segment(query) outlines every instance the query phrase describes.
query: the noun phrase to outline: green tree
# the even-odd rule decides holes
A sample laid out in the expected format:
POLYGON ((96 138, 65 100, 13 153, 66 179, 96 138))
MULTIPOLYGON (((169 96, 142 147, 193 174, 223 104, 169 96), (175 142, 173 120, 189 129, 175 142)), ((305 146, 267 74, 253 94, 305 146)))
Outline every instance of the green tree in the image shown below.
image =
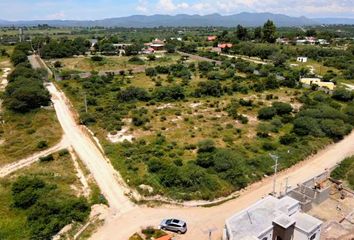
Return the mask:
POLYGON ((246 40, 248 37, 248 32, 247 28, 244 27, 240 25, 237 25, 236 34, 237 38, 240 40, 246 40))
POLYGON ((258 40, 262 39, 263 35, 262 33, 263 31, 262 27, 256 27, 254 31, 254 37, 257 41, 258 40))
POLYGON ((276 27, 273 21, 269 20, 264 24, 263 29, 263 40, 269 43, 275 43, 276 39, 276 27))
POLYGON ((277 110, 273 107, 263 107, 265 108, 261 108, 258 112, 258 118, 262 120, 267 120, 271 119, 277 114, 277 110))

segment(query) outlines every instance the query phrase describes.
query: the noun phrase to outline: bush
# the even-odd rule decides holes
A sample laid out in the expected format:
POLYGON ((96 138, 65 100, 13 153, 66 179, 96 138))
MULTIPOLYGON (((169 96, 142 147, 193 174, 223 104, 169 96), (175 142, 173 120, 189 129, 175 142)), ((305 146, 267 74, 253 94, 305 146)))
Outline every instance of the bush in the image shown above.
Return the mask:
POLYGON ((265 108, 261 108, 258 112, 258 118, 262 120, 267 120, 271 119, 277 114, 277 110, 273 107, 263 107, 265 108))
POLYGON ((280 143, 284 145, 289 145, 297 141, 297 139, 296 135, 292 134, 287 134, 285 135, 280 137, 280 143))
POLYGON ((40 162, 49 162, 54 160, 54 158, 52 154, 49 154, 49 155, 42 157, 39 158, 40 162))
POLYGON ((271 105, 275 108, 277 114, 280 115, 290 114, 293 110, 292 106, 290 104, 281 102, 275 102, 271 105))
POLYGON ((59 156, 64 156, 69 154, 69 150, 67 149, 63 149, 58 152, 59 156))
POLYGON ((32 178, 26 176, 22 176, 17 178, 17 180, 13 183, 12 188, 13 203, 14 207, 23 209, 27 209, 36 203, 36 202, 43 192, 46 185, 43 181, 37 178, 36 177, 32 178))
POLYGON ((139 65, 143 65, 145 63, 142 59, 137 56, 134 56, 128 60, 128 62, 139 65))
POLYGON ((48 142, 46 140, 42 140, 37 143, 37 148, 42 149, 49 147, 48 146, 48 142))
POLYGON ((95 55, 91 57, 91 60, 95 62, 99 62, 103 61, 104 58, 103 57, 98 55, 95 55))
POLYGON ((207 152, 211 152, 215 150, 215 144, 213 140, 209 139, 204 139, 206 140, 203 140, 199 142, 198 143, 198 152, 200 153, 207 152))
POLYGON ((332 97, 337 100, 347 102, 352 101, 354 96, 352 92, 343 88, 339 88, 335 90, 334 91, 332 97))

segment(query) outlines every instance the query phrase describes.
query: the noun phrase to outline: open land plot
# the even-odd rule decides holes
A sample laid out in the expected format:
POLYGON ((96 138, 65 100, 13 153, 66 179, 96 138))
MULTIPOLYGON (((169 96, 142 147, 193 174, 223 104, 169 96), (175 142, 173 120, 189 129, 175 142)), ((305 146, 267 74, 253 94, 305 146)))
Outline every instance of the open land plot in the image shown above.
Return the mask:
POLYGON ((20 160, 22 158, 30 155, 36 152, 52 146, 59 142, 62 135, 62 131, 56 117, 55 111, 52 109, 40 109, 24 114, 18 114, 5 110, 2 115, 2 120, 0 136, 1 141, 0 146, 0 165, 20 160))
MULTIPOLYGON (((180 55, 176 54, 156 54, 157 58, 153 61, 148 61, 144 55, 139 57, 144 61, 138 64, 128 61, 132 57, 122 56, 104 56, 103 61, 99 62, 92 61, 90 57, 78 57, 59 59, 63 66, 62 67, 63 70, 71 70, 87 72, 88 71, 103 71, 126 70, 133 69, 140 66, 149 67, 153 67, 159 65, 165 65, 175 63, 180 59, 180 55)), ((48 62, 53 62, 57 60, 51 60, 48 62)))
MULTIPOLYGON (((316 137, 310 136, 294 137, 292 120, 303 104, 298 98, 304 93, 302 89, 280 88, 260 92, 250 91, 243 93, 238 92, 223 94, 218 97, 209 96, 195 97, 194 92, 200 87, 199 83, 214 82, 218 80, 208 80, 196 72, 186 85, 183 79, 176 77, 172 79, 163 74, 149 78, 143 74, 134 74, 130 76, 115 76, 109 79, 97 76, 87 79, 66 80, 59 83, 80 113, 82 122, 89 126, 100 140, 113 164, 120 172, 128 183, 146 195, 162 194, 179 199, 211 199, 228 194, 252 182, 272 173, 272 160, 268 157, 268 152, 275 152, 285 160, 281 162, 281 168, 286 168, 298 162, 331 142, 326 136, 316 137), (294 112, 287 116, 278 116, 266 121, 257 119, 259 109, 270 106, 275 102, 282 102, 290 104, 294 112), (133 87, 143 89, 154 98, 147 101, 121 101, 122 92, 133 87), (182 86, 184 97, 178 100, 162 100, 155 99, 161 92, 170 89, 174 92, 182 90, 177 86, 182 86), (289 134, 294 142, 287 144, 281 144, 279 139, 289 134), (206 153, 201 153, 201 144, 210 145, 206 153), (89 112, 85 112, 84 99, 86 93, 89 112), (151 186, 148 192, 146 187, 140 188, 141 184, 151 186), (206 159, 210 159, 210 165, 203 163, 206 159)), ((233 84, 231 80, 220 81, 221 89, 227 89, 233 84)), ((247 80, 240 80, 242 84, 250 84, 255 80, 247 80)))

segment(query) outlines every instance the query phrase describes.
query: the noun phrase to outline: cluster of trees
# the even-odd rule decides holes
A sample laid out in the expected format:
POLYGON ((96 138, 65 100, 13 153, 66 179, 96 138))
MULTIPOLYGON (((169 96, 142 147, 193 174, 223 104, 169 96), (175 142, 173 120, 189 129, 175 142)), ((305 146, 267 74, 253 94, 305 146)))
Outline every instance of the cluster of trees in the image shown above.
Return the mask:
MULTIPOLYGON (((254 28, 252 33, 248 28, 241 26, 243 25, 238 25, 237 24, 235 33, 230 33, 229 31, 225 30, 218 36, 218 41, 223 42, 230 42, 237 43, 237 41, 242 41, 255 40, 261 42, 275 43, 277 36, 277 29, 273 21, 269 20, 268 20, 264 23, 263 27, 258 27, 254 28)), ((217 43, 216 41, 214 45, 218 44, 217 43)))
POLYGON ((28 49, 22 45, 18 45, 15 49, 13 54, 11 58, 13 62, 16 67, 12 73, 8 77, 8 84, 5 90, 4 99, 4 103, 7 108, 14 111, 24 113, 42 106, 48 106, 50 102, 50 95, 48 91, 44 88, 43 84, 43 80, 47 74, 45 70, 36 70, 32 69, 28 61, 27 57, 27 53, 28 49), (18 56, 23 56, 21 58, 18 56))
POLYGON ((73 40, 65 38, 59 39, 50 39, 46 42, 44 42, 42 47, 40 49, 40 53, 42 57, 46 59, 55 58, 60 58, 71 57, 74 55, 83 55, 88 51, 89 51, 91 44, 87 39, 80 37, 74 39, 73 40))
POLYGON ((198 147, 198 154, 196 160, 197 165, 203 168, 208 169, 208 172, 211 172, 217 175, 222 179, 228 182, 233 186, 236 191, 247 186, 250 181, 250 172, 246 165, 244 157, 238 154, 230 149, 217 149, 214 145, 214 141, 207 139, 199 142, 198 147))
POLYGON ((19 176, 12 186, 12 206, 27 215, 27 223, 30 228, 31 239, 50 239, 56 234, 65 226, 75 221, 78 222, 83 222, 88 217, 90 210, 89 204, 86 199, 58 194, 57 185, 48 183, 36 177, 28 176, 19 176))

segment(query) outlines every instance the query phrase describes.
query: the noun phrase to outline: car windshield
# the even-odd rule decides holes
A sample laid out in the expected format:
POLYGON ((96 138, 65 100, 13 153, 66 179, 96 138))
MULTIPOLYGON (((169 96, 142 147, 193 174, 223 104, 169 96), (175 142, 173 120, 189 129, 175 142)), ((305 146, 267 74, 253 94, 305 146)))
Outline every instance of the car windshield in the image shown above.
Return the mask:
POLYGON ((183 227, 186 227, 186 223, 185 224, 184 222, 183 227))
POLYGON ((170 224, 171 223, 171 219, 170 219, 166 221, 166 224, 170 224))

